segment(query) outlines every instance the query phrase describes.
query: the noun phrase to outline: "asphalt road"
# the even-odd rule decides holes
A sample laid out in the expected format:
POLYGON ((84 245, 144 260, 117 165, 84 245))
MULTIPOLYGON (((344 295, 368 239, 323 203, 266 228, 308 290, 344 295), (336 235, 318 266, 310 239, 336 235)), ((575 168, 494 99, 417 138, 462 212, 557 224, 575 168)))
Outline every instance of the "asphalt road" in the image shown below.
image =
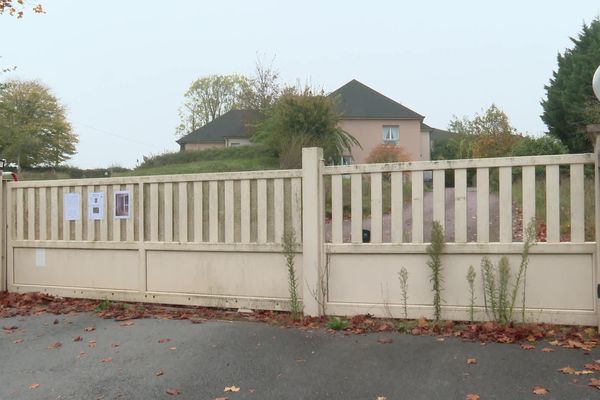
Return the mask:
POLYGON ((600 350, 586 356, 582 351, 558 348, 552 353, 541 352, 542 344, 534 350, 524 351, 517 345, 467 343, 453 338, 440 341, 433 337, 419 337, 397 334, 373 334, 358 336, 280 328, 258 323, 212 321, 196 324, 186 321, 152 320, 135 320, 132 326, 122 326, 113 320, 102 320, 88 313, 68 316, 45 315, 20 318, 0 319, 1 327, 18 326, 12 334, 0 330, 0 399, 213 399, 221 397, 235 399, 373 399, 464 399, 469 392, 479 394, 482 399, 600 399, 600 391, 586 386, 589 376, 576 377, 559 373, 557 369, 569 365, 581 370, 584 364, 600 358, 600 350), (532 393, 533 385, 541 385, 550 391, 549 395, 537 396, 532 393), (170 396, 166 392, 169 387, 181 391, 179 396, 170 396), (241 388, 239 392, 224 392, 224 387, 234 386, 241 388), (377 343, 379 338, 391 338, 394 342, 387 344, 377 343), (476 358, 478 364, 468 365, 467 358, 476 358), (85 327, 95 326, 95 331, 85 332, 85 327), (165 343, 158 343, 163 337, 171 340, 165 343), (58 341, 62 346, 49 349, 58 341), (95 347, 90 347, 90 340, 95 340, 95 347), (81 335, 81 342, 72 340, 81 335))

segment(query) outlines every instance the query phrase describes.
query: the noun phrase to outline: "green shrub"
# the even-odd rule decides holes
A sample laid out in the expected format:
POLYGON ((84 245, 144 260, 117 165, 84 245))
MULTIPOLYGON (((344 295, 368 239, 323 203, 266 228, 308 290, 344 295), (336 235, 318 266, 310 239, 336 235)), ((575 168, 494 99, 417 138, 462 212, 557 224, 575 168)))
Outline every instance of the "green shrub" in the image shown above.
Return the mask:
POLYGON ((568 153, 568 149, 559 139, 551 136, 545 135, 546 136, 536 137, 525 136, 519 139, 513 146, 511 152, 511 156, 526 156, 543 155, 564 154, 568 153))
POLYGON ((159 167, 174 164, 182 164, 200 161, 210 161, 265 157, 275 157, 274 152, 261 145, 248 145, 244 146, 223 148, 216 148, 193 151, 167 152, 157 155, 144 156, 143 161, 138 167, 138 169, 143 169, 159 167))
POLYGON ((349 324, 349 323, 346 319, 342 318, 335 317, 331 317, 328 321, 327 325, 329 329, 338 330, 342 330, 346 328, 349 324))

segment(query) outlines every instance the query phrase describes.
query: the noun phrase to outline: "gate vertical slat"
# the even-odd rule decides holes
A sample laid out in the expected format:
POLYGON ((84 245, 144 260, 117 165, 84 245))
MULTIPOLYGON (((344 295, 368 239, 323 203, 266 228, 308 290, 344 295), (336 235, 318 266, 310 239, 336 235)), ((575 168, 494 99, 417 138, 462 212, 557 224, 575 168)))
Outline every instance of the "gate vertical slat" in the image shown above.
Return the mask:
POLYGON ((555 243, 560 241, 560 205, 559 182, 560 177, 559 174, 559 165, 550 165, 546 167, 546 207, 547 229, 547 241, 555 243))
POLYGON ((59 240, 59 225, 58 194, 58 188, 54 186, 50 188, 50 219, 51 227, 50 231, 52 235, 50 236, 51 240, 59 240))
POLYGON ((241 243, 250 243, 250 229, 251 219, 250 196, 250 181, 246 179, 240 182, 240 227, 241 243))
POLYGON ((164 232, 164 242, 173 242, 173 183, 165 183, 163 187, 163 191, 164 198, 163 202, 164 206, 163 210, 164 232))
POLYGON ((224 183, 224 212, 225 210, 224 218, 225 222, 224 225, 225 233, 224 235, 225 239, 225 243, 234 243, 235 230, 234 221, 235 223, 234 214, 234 180, 226 180, 224 183))
MULTIPOLYGON (((113 207, 113 213, 110 217, 112 220, 112 241, 121 241, 121 227, 122 219, 117 219, 113 207)), ((116 203, 114 200, 114 194, 122 189, 121 188, 120 185, 112 185, 112 191, 113 195, 111 197, 110 201, 114 208, 116 207, 116 203)))
POLYGON ((343 243, 343 190, 342 175, 333 175, 331 181, 331 202, 332 224, 332 243, 337 243, 335 244, 343 243))
POLYGON ((302 224, 302 178, 293 178, 291 181, 291 218, 292 228, 295 233, 296 240, 301 240, 303 231, 302 224))
POLYGON ((209 184, 209 242, 213 243, 217 243, 219 239, 219 232, 218 209, 218 181, 210 181, 209 184))
POLYGON ((83 202, 83 198, 82 187, 80 186, 75 187, 75 192, 80 195, 79 196, 80 201, 79 206, 80 210, 80 218, 75 221, 75 241, 79 241, 83 240, 83 221, 85 217, 82 211, 83 202))
POLYGON ((25 236, 25 229, 23 225, 24 221, 23 214, 24 214, 23 209, 23 189, 19 188, 15 191, 15 205, 17 210, 16 221, 16 232, 15 239, 19 240, 23 240, 25 236))
POLYGON ((460 243, 465 243, 467 240, 467 169, 455 169, 455 191, 454 195, 455 203, 455 227, 454 225, 455 233, 455 242, 460 243))
POLYGON ((351 237, 352 243, 358 244, 363 242, 362 231, 362 174, 353 174, 351 177, 351 237))
POLYGON ((403 243, 403 231, 404 233, 403 224, 403 172, 392 172, 391 176, 391 237, 392 243, 403 243))
POLYGON ((159 242, 159 187, 157 183, 150 183, 150 213, 149 217, 150 221, 150 234, 149 239, 153 242, 159 242))
POLYGON ((522 188, 523 196, 522 194, 523 220, 523 238, 525 238, 528 225, 529 224, 536 219, 536 175, 535 167, 531 166, 527 166, 522 168, 522 188))
POLYGON ((203 184, 201 180, 193 183, 193 211, 194 217, 193 222, 194 242, 198 243, 203 241, 202 233, 203 231, 203 193, 202 189, 203 184))
POLYGON ((423 233, 423 171, 419 170, 411 172, 412 198, 411 206, 412 208, 412 243, 423 243, 424 238, 423 233))
POLYGON ((108 222, 112 217, 112 215, 109 215, 109 203, 113 200, 109 198, 108 186, 104 185, 99 187, 97 191, 105 193, 104 198, 103 209, 103 213, 104 217, 100 221, 100 241, 108 241, 108 222))
POLYGON ((371 185, 371 243, 375 243, 378 244, 382 242, 382 173, 370 173, 371 185))
POLYGON ((264 179, 258 179, 257 182, 257 243, 267 243, 267 181, 264 179))
POLYGON ((36 240, 35 231, 36 214, 35 205, 35 188, 28 188, 27 191, 27 240, 36 240))
POLYGON ((432 176, 433 174, 433 191, 432 195, 433 197, 433 220, 439 222, 445 230, 445 176, 445 170, 434 170, 432 176))
POLYGON ((570 203, 571 219, 570 223, 571 227, 571 242, 578 243, 583 243, 585 240, 585 222, 584 179, 584 168, 583 164, 574 164, 570 166, 570 203))
MULTIPOLYGON (((87 222, 87 233, 86 240, 90 241, 94 241, 96 240, 95 233, 95 228, 96 222, 97 221, 88 219, 87 222)), ((94 186, 89 185, 91 186, 87 186, 87 198, 88 210, 90 206, 89 202, 90 200, 90 194, 94 192, 94 186)), ((87 218, 87 210, 85 210, 86 212, 86 220, 87 218)))
POLYGON ((281 243, 284 232, 284 217, 285 219, 284 210, 284 179, 274 179, 273 183, 274 187, 274 198, 273 202, 274 214, 274 243, 281 243))
POLYGON ((501 243, 508 243, 512 242, 512 167, 500 167, 499 170, 499 238, 501 243))
POLYGON ((39 213, 39 240, 47 240, 47 191, 47 187, 40 187, 39 190, 39 207, 38 205, 39 213))
POLYGON ((65 194, 70 193, 71 193, 71 188, 69 187, 64 187, 61 194, 62 202, 62 212, 63 210, 62 219, 63 231, 62 240, 67 241, 71 240, 71 221, 66 219, 65 206, 66 206, 65 201, 65 194))
POLYGON ((134 193, 135 193, 133 184, 127 184, 126 189, 130 195, 129 214, 129 218, 125 220, 126 227, 125 230, 125 241, 134 241, 135 231, 135 227, 136 215, 140 215, 141 209, 137 210, 137 205, 136 205, 134 193))
POLYGON ((178 226, 179 230, 178 234, 179 242, 184 243, 188 242, 188 217, 187 212, 188 208, 187 205, 188 201, 187 186, 187 182, 179 182, 178 185, 179 194, 178 203, 178 226))
POLYGON ((477 176, 476 180, 477 190, 477 242, 481 243, 485 243, 489 242, 489 168, 477 168, 477 176))

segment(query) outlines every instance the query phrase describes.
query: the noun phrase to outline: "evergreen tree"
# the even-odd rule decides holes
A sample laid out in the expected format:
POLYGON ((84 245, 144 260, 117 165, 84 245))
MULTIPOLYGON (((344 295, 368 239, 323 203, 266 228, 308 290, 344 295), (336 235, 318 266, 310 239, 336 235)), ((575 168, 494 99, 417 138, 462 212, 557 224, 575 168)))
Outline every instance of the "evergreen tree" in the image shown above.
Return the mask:
POLYGON ((600 122, 600 105, 593 94, 591 82, 595 70, 600 64, 600 19, 596 18, 589 25, 584 24, 581 33, 575 38, 570 38, 574 46, 558 56, 558 69, 554 72, 549 84, 545 86, 548 98, 542 102, 543 110, 542 119, 548 127, 548 133, 562 140, 571 153, 588 152, 593 150, 593 142, 586 133, 586 125, 600 122))

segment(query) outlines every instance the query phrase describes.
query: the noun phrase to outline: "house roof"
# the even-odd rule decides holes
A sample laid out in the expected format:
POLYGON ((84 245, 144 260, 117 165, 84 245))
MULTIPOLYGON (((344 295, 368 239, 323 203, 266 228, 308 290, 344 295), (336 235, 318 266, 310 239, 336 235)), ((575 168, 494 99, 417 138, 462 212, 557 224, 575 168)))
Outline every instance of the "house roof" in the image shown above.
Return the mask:
POLYGON ((445 130, 434 128, 429 126, 424 123, 421 123, 421 131, 424 132, 429 131, 431 139, 436 139, 450 135, 453 133, 445 130))
POLYGON ((227 138, 246 138, 250 136, 253 130, 253 126, 259 119, 260 115, 258 111, 252 110, 231 110, 219 117, 179 139, 177 143, 181 144, 200 143, 223 142, 227 138))
POLYGON ((356 118, 379 119, 423 119, 423 116, 395 101, 372 89, 357 80, 352 80, 330 94, 329 96, 336 98, 338 111, 345 118, 352 119, 356 118))

